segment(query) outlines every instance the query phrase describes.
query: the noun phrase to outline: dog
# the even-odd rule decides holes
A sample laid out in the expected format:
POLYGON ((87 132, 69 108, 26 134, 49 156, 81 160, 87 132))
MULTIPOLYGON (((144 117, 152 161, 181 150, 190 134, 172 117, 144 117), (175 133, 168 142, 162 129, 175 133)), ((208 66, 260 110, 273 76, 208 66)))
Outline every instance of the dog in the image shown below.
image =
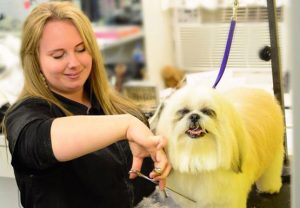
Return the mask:
MULTIPOLYGON (((206 208, 246 208, 248 194, 255 183, 259 192, 268 193, 278 193, 282 185, 281 177, 284 155, 283 139, 284 135, 284 122, 282 110, 274 96, 262 89, 242 88, 235 88, 225 92, 220 92, 215 89, 204 89, 203 87, 185 86, 175 92, 166 100, 157 117, 150 122, 156 133, 164 136, 169 139, 166 151, 173 169, 167 179, 167 186, 195 201, 195 207, 206 208)), ((183 203, 179 199, 178 204, 183 203)))

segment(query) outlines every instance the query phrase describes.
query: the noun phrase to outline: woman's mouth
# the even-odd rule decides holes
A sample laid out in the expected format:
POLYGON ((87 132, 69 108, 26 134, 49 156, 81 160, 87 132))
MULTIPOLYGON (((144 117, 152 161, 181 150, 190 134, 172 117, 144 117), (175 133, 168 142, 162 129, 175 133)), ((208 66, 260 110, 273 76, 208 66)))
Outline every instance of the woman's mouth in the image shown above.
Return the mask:
POLYGON ((76 73, 73 73, 65 74, 68 78, 72 79, 76 79, 80 77, 80 72, 76 73))

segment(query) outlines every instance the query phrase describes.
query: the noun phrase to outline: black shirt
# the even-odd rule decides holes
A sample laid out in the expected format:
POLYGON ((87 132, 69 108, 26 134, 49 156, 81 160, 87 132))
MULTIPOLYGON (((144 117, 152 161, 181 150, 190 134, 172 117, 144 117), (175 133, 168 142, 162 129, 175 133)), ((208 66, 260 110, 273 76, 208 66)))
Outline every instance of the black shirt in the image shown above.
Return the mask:
MULTIPOLYGON (((53 119, 66 115, 56 106, 40 98, 29 98, 15 106, 13 111, 8 112, 6 121, 7 137, 12 158, 12 164, 17 182, 21 195, 21 202, 24 207, 61 208, 93 208, 104 207, 113 208, 132 207, 138 203, 143 197, 148 195, 154 191, 154 184, 140 178, 132 180, 128 178, 128 171, 131 169, 132 157, 129 146, 126 140, 115 143, 105 148, 70 161, 66 162, 58 162, 54 156, 51 145, 50 130, 53 119)), ((83 105, 58 95, 55 95, 73 115, 104 115, 103 111, 99 103, 94 100, 90 109, 83 105)), ((142 172, 148 174, 153 168, 153 164, 150 158, 145 158, 143 165, 142 172)))

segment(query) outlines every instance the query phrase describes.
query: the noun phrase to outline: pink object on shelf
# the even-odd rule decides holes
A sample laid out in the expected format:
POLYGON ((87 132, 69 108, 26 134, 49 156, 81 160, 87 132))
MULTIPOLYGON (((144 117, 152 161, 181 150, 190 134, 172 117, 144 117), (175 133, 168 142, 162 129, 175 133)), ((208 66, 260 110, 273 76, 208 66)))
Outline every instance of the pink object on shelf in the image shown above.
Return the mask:
POLYGON ((31 4, 29 0, 25 0, 24 3, 24 8, 27 10, 30 8, 31 4))
POLYGON ((113 26, 111 27, 107 26, 109 27, 103 27, 95 28, 94 30, 96 37, 96 38, 105 39, 117 39, 129 36, 130 35, 140 32, 140 28, 137 26, 119 26, 117 27, 113 26))

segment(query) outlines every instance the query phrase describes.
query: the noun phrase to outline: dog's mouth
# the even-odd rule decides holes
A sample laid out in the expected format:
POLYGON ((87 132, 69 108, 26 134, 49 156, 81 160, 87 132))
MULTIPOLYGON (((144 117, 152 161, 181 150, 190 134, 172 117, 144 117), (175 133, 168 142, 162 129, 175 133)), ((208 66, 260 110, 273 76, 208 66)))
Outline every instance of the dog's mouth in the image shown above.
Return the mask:
POLYGON ((203 129, 200 125, 194 126, 196 125, 191 125, 187 131, 185 132, 189 137, 193 138, 193 139, 202 137, 208 133, 209 132, 205 129, 203 129))

